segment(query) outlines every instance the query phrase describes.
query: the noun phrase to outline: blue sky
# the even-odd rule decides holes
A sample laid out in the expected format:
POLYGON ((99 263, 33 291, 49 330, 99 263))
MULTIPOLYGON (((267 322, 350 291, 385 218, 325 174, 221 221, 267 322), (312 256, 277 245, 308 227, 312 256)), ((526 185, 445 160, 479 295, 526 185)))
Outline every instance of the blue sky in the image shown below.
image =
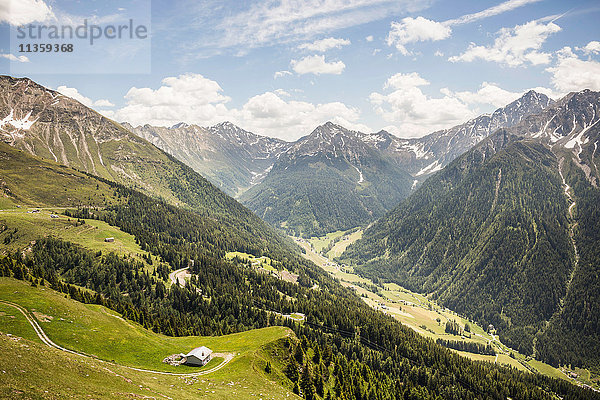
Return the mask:
POLYGON ((149 1, 2 0, 0 7, 0 67, 5 74, 27 77, 79 100, 118 121, 169 126, 181 121, 207 126, 227 119, 252 132, 292 140, 309 133, 327 119, 364 132, 385 129, 401 137, 414 137, 457 124, 512 101, 531 88, 557 98, 571 91, 586 89, 600 90, 600 5, 597 1, 519 0, 494 1, 388 0, 149 1), (19 53, 9 35, 20 24, 74 23, 84 18, 104 24, 133 19, 150 27, 151 37, 145 41, 106 41, 91 49, 79 45, 77 54, 45 56, 19 53))

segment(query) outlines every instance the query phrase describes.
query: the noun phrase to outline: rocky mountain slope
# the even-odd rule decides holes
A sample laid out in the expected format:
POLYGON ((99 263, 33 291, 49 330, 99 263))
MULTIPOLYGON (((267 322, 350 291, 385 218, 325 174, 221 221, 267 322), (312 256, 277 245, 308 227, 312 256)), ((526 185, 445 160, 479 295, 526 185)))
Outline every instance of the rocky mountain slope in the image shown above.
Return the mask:
POLYGON ((199 195, 207 191, 213 191, 212 185, 186 165, 165 153, 147 141, 132 133, 120 125, 106 118, 75 100, 40 85, 26 78, 19 79, 0 75, 0 140, 14 147, 32 154, 94 175, 139 189, 155 197, 162 197, 174 204, 197 208, 201 201, 199 195))
POLYGON ((584 91, 571 94, 537 114, 526 117, 514 127, 499 130, 426 181, 416 192, 365 232, 364 236, 343 254, 343 260, 355 264, 360 273, 398 282, 415 290, 431 293, 443 303, 482 322, 494 324, 506 342, 526 353, 534 354, 548 362, 596 365, 600 359, 600 342, 597 333, 600 328, 600 283, 598 279, 600 260, 600 200, 597 147, 600 140, 600 93, 584 91))
POLYGON ((258 183, 264 178, 279 155, 290 147, 289 143, 278 139, 257 135, 242 129, 229 122, 225 122, 208 128, 180 123, 169 128, 146 125, 134 127, 126 123, 122 124, 137 135, 147 140, 166 152, 184 162, 227 193, 233 196, 239 195, 250 187, 258 183))
POLYGON ((396 166, 394 162, 363 141, 361 133, 348 130, 331 122, 316 128, 311 134, 300 139, 279 156, 269 173, 261 183, 251 188, 241 196, 240 200, 264 219, 297 235, 319 235, 368 223, 382 215, 410 192, 413 182, 412 177, 396 166))

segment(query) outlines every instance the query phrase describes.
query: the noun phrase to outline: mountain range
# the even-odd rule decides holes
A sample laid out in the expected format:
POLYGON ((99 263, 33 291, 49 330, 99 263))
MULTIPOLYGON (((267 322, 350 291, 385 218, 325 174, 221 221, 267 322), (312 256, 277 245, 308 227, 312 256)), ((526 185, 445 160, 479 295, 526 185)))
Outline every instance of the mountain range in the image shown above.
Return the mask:
POLYGON ((530 90, 520 98, 488 115, 483 115, 458 126, 416 139, 401 139, 385 131, 374 133, 357 132, 329 122, 316 128, 313 132, 291 143, 250 133, 230 123, 225 123, 206 128, 181 123, 169 128, 146 125, 135 127, 124 124, 130 130, 186 163, 226 192, 239 200, 264 219, 291 234, 308 237, 369 224, 389 211, 401 200, 407 197, 421 182, 500 127, 511 127, 528 115, 538 113, 553 102, 546 96, 530 90))
POLYGON ((396 282, 420 292, 429 293, 444 304, 479 321, 491 322, 498 330, 504 342, 527 354, 533 354, 554 364, 592 365, 600 358, 599 322, 600 308, 599 259, 600 193, 598 186, 600 157, 597 153, 600 129, 600 93, 585 91, 570 94, 537 114, 528 116, 512 127, 499 129, 429 179, 413 194, 364 233, 362 239, 350 246, 342 256, 343 261, 352 264, 364 275, 396 282))
POLYGON ((531 90, 516 100, 503 107, 497 109, 491 114, 484 114, 457 126, 432 133, 420 138, 410 139, 402 139, 383 131, 366 136, 365 140, 372 144, 384 153, 394 158, 401 167, 421 181, 435 172, 440 170, 456 158, 498 129, 510 127, 518 123, 528 115, 537 114, 554 102, 545 95, 531 90))
POLYGON ((349 398, 479 398, 555 398, 587 398, 588 393, 565 382, 484 363, 475 363, 426 339, 371 306, 300 254, 299 248, 258 217, 292 233, 307 236, 376 221, 339 259, 376 282, 396 282, 486 325, 492 323, 507 345, 555 365, 585 366, 596 373, 600 355, 599 206, 600 202, 598 160, 600 93, 587 91, 573 93, 555 103, 534 92, 491 115, 433 135, 450 140, 436 149, 432 137, 403 141, 383 132, 367 135, 328 122, 292 144, 258 136, 227 123, 208 128, 180 125, 169 128, 140 127, 136 134, 79 103, 24 78, 0 77, 0 203, 4 209, 0 229, 0 271, 3 281, 28 280, 27 286, 62 293, 56 298, 110 308, 144 328, 171 336, 228 334, 276 325, 289 325, 288 338, 259 354, 282 356, 256 370, 263 377, 273 372, 278 383, 297 393, 315 389, 349 398), (188 268, 193 277, 184 285, 169 285, 168 272, 188 268), (67 207, 63 215, 24 212, 21 206, 67 207), (126 248, 105 242, 105 232, 122 233, 126 248), (262 258, 276 272, 260 271, 245 257, 262 258), (238 194, 259 216, 215 186, 238 194), (186 145, 191 168, 170 153, 183 152, 186 145), (296 324, 281 315, 302 315, 305 324, 296 324), (214 185, 193 169, 211 170, 214 185), (283 279, 283 270, 296 279, 283 279), (72 231, 83 226, 82 237, 72 231), (388 135, 389 145, 377 139, 388 135))

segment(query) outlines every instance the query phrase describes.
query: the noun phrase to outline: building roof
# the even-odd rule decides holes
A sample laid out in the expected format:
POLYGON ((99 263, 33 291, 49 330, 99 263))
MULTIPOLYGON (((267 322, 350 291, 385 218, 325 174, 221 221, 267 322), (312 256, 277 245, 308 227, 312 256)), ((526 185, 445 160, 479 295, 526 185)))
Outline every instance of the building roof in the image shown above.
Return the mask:
POLYGON ((192 350, 187 354, 186 353, 186 357, 194 356, 202 360, 211 355, 212 354, 212 350, 204 346, 202 346, 196 348, 192 350))

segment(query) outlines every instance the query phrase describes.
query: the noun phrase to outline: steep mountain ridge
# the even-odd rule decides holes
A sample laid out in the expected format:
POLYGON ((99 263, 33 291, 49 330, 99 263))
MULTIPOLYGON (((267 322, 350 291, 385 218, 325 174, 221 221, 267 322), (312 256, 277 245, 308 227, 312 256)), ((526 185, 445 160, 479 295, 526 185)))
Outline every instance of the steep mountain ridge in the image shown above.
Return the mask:
POLYGON ((213 188, 211 184, 189 167, 123 127, 80 103, 55 91, 46 88, 26 78, 15 78, 0 75, 0 140, 18 149, 115 182, 139 189, 154 197, 161 197, 173 204, 198 209, 203 209, 201 196, 211 191, 218 200, 225 196, 213 188))
POLYGON ((227 193, 233 196, 239 195, 249 187, 258 183, 263 179, 278 156, 291 145, 286 142, 278 139, 257 135, 242 129, 229 122, 224 122, 208 128, 183 123, 177 124, 169 128, 146 125, 134 127, 127 123, 122 124, 137 135, 147 140, 166 152, 184 162, 227 193))
POLYGON ((341 229, 347 229, 370 222, 382 215, 410 192, 413 181, 411 176, 396 166, 394 162, 363 141, 362 134, 329 122, 318 127, 310 134, 300 139, 279 156, 266 178, 241 196, 240 200, 264 219, 294 234, 303 236, 318 235, 341 229))
POLYGON ((506 342, 526 353, 535 354, 548 361, 592 365, 600 359, 600 343, 597 339, 598 319, 589 312, 599 309, 600 291, 596 282, 600 257, 594 249, 598 247, 598 208, 597 169, 598 157, 595 152, 598 146, 600 126, 597 122, 600 93, 585 91, 570 94, 538 114, 529 116, 513 127, 500 129, 425 182, 415 193, 366 231, 363 237, 343 254, 343 260, 356 264, 356 269, 369 276, 388 279, 422 292, 430 292, 443 303, 482 322, 495 324, 506 342), (586 249, 586 263, 578 260, 582 248, 586 249), (587 230, 578 228, 584 216, 587 230), (583 352, 582 342, 590 347, 583 352))
POLYGON ((503 107, 497 109, 491 114, 484 114, 455 127, 435 132, 418 139, 402 139, 383 131, 366 135, 364 140, 372 144, 383 152, 396 160, 399 165, 421 181, 432 174, 440 170, 454 159, 470 149, 499 128, 510 127, 518 123, 528 115, 537 114, 554 102, 545 95, 531 90, 518 99, 503 107))

